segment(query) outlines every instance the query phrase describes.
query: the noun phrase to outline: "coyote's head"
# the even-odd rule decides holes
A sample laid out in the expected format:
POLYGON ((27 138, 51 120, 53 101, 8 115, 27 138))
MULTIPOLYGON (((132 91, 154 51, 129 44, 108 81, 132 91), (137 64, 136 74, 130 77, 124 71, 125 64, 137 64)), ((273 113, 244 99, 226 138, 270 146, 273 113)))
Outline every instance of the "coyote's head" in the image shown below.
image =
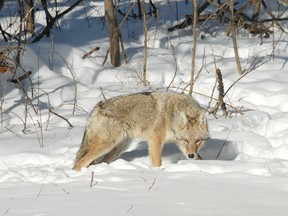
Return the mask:
POLYGON ((205 112, 201 110, 202 111, 198 113, 196 117, 192 117, 183 112, 181 112, 176 124, 177 124, 177 128, 175 131, 176 144, 186 157, 190 159, 200 159, 202 158, 198 155, 198 151, 204 146, 206 141, 209 137, 208 129, 205 114, 205 112))

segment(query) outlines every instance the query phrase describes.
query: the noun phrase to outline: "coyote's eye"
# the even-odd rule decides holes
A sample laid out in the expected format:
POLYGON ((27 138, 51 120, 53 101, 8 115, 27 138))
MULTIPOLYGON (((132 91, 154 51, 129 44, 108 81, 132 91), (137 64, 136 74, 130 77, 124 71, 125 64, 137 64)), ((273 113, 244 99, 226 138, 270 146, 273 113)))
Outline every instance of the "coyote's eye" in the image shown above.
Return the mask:
POLYGON ((183 139, 183 143, 186 145, 190 144, 189 143, 188 139, 183 139))
POLYGON ((200 145, 202 141, 201 139, 196 139, 195 143, 196 145, 200 145))

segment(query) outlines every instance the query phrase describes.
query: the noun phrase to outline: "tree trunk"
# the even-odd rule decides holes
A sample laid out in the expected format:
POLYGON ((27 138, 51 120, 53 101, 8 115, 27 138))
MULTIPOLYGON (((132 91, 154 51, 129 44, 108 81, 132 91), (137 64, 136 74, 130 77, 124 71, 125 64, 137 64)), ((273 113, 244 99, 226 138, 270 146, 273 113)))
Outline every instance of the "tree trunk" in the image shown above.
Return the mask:
POLYGON ((32 35, 34 32, 34 0, 25 0, 25 12, 26 24, 26 28, 27 32, 31 33, 32 35))
POLYGON ((119 39, 119 30, 117 27, 117 21, 114 12, 113 4, 113 0, 104 0, 105 13, 105 17, 107 25, 109 36, 110 45, 109 48, 111 64, 115 67, 119 67, 120 65, 120 58, 119 39))

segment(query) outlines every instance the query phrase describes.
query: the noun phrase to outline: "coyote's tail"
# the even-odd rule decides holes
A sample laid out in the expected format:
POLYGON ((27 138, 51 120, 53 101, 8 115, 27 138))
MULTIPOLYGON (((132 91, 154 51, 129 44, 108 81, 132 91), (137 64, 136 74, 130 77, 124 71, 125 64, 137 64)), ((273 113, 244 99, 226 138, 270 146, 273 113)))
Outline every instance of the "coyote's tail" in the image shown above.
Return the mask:
POLYGON ((87 150, 85 147, 86 139, 86 131, 85 129, 81 144, 80 149, 78 151, 76 158, 74 162, 74 168, 72 169, 75 169, 75 166, 78 162, 80 160, 86 155, 88 151, 87 150))

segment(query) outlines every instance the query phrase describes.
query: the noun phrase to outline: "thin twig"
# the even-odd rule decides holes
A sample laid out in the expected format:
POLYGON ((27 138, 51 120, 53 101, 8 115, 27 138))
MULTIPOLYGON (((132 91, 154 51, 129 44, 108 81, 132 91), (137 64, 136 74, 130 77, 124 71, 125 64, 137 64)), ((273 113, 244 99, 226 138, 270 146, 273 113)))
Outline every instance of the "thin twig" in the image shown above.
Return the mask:
POLYGON ((134 206, 133 203, 127 211, 126 210, 126 214, 127 214, 131 211, 134 206))
POLYGON ((42 191, 44 187, 44 182, 41 187, 39 192, 38 193, 37 198, 39 198, 42 191))
MULTIPOLYGON (((70 195, 70 194, 65 188, 61 188, 64 193, 65 191, 65 194, 70 195)), ((49 182, 51 184, 59 188, 59 185, 55 184, 57 183, 49 182)))
POLYGON ((221 147, 219 152, 218 153, 216 157, 216 159, 218 159, 227 141, 231 131, 230 129, 229 131, 224 142, 221 147))
POLYGON ((94 172, 93 170, 91 174, 90 187, 94 186, 93 185, 94 177, 94 172))
POLYGON ((8 214, 8 213, 10 209, 9 207, 5 212, 4 215, 8 214))
POLYGON ((74 115, 77 105, 77 91, 78 93, 76 78, 72 70, 68 65, 65 59, 57 52, 55 52, 61 59, 64 63, 69 71, 72 77, 75 90, 74 93, 74 98, 73 109, 72 114, 74 115))
POLYGON ((197 0, 194 0, 193 3, 193 11, 194 15, 193 20, 193 36, 194 42, 193 40, 192 55, 192 59, 190 83, 189 95, 192 96, 194 83, 195 65, 196 54, 197 38, 197 31, 196 26, 198 17, 197 10, 197 0))
POLYGON ((105 101, 106 99, 107 101, 107 99, 105 95, 101 86, 100 87, 101 93, 105 101))
POLYGON ((171 81, 167 87, 166 90, 167 92, 174 81, 176 77, 178 71, 178 67, 177 58, 176 56, 174 47, 170 40, 169 41, 169 42, 172 52, 173 59, 175 63, 175 69, 173 77, 171 81))
POLYGON ((232 36, 234 50, 235 58, 236 63, 239 75, 242 75, 243 73, 241 66, 239 55, 237 43, 236 34, 234 24, 234 0, 230 0, 230 6, 231 20, 230 20, 232 36))
POLYGON ((106 53, 104 60, 102 64, 102 66, 104 66, 108 58, 108 55, 110 51, 110 46, 112 45, 109 45, 109 46, 106 53))
MULTIPOLYGON (((34 43, 40 41, 45 35, 49 35, 50 34, 50 30, 52 29, 54 25, 59 19, 63 17, 68 13, 72 11, 76 6, 80 4, 83 0, 78 0, 68 8, 62 12, 60 13, 55 13, 58 14, 54 17, 50 14, 47 8, 47 3, 43 1, 42 4, 43 7, 46 14, 46 26, 41 33, 37 36, 36 37, 31 43, 34 43)), ((19 35, 21 35, 20 33, 19 35)))
MULTIPOLYGON (((213 98, 214 93, 217 85, 217 74, 216 76, 215 83, 212 89, 210 100, 209 100, 207 109, 205 110, 208 111, 211 105, 213 98)), ((210 45, 212 51, 212 55, 213 57, 215 70, 217 70, 216 59, 214 52, 214 50, 212 46, 210 45)))
MULTIPOLYGON (((193 91, 193 94, 199 95, 207 98, 210 98, 211 100, 212 102, 212 100, 217 102, 218 100, 218 99, 213 97, 213 93, 211 96, 207 95, 204 94, 199 92, 193 91)), ((241 110, 243 107, 240 108, 240 110, 236 108, 231 104, 226 103, 226 105, 230 108, 234 109, 236 112, 241 114, 242 116, 241 110)), ((183 94, 184 92, 189 90, 182 88, 174 86, 169 87, 172 88, 179 90, 183 90, 182 91, 183 94)), ((217 80, 216 80, 215 84, 214 89, 216 88, 217 80)), ((207 108, 206 111, 208 110, 207 108)), ((189 87, 189 84, 188 85, 189 87)))
POLYGON ((120 29, 124 22, 127 18, 130 12, 131 12, 135 5, 137 1, 135 0, 134 1, 133 3, 127 12, 125 16, 119 24, 117 28, 120 29))
POLYGON ((13 134, 19 137, 16 133, 6 126, 4 127, 13 134))
MULTIPOLYGON (((286 20, 284 19, 277 19, 273 13, 269 9, 265 2, 266 1, 263 1, 261 2, 266 12, 271 16, 272 20, 267 20, 270 21, 275 22, 279 29, 284 32, 287 33, 278 21, 286 20)), ((287 21, 287 18, 286 19, 287 21)))
POLYGON ((155 178, 150 186, 147 190, 153 189, 151 188, 153 187, 155 183, 157 178, 155 178))
POLYGON ((141 3, 141 7, 143 15, 143 26, 144 36, 144 40, 143 61, 143 85, 146 86, 147 86, 148 82, 147 84, 147 38, 148 38, 147 34, 148 30, 146 14, 145 8, 145 4, 144 0, 142 0, 141 3))
POLYGON ((269 61, 270 61, 271 57, 267 59, 267 60, 263 62, 259 65, 254 68, 251 68, 255 65, 254 64, 258 58, 258 56, 256 57, 255 58, 248 69, 246 73, 242 74, 232 85, 228 88, 224 94, 225 97, 226 95, 231 89, 234 85, 247 75, 257 68, 261 66, 269 61))
MULTIPOLYGON (((27 107, 27 105, 26 103, 25 111, 29 116, 32 122, 35 129, 36 134, 37 136, 38 142, 40 147, 43 148, 44 146, 44 144, 43 133, 41 129, 41 133, 39 136, 39 132, 37 128, 37 125, 27 107)), ((41 124, 40 126, 38 120, 37 122, 38 124, 38 128, 39 126, 41 127, 41 124)), ((38 112, 37 115, 39 115, 38 112)))
POLYGON ((66 121, 70 127, 74 127, 73 126, 69 121, 69 120, 57 113, 52 110, 52 108, 49 108, 49 111, 53 114, 66 121))

